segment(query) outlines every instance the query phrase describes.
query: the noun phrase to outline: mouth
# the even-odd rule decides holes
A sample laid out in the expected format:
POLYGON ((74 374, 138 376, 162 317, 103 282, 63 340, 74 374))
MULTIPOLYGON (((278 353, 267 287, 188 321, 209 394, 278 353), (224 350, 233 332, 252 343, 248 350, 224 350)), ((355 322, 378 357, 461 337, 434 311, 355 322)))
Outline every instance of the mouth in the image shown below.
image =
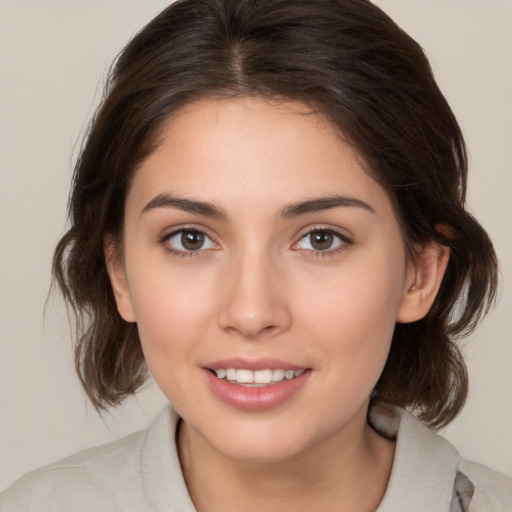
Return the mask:
POLYGON ((207 384, 215 396, 228 405, 237 409, 253 412, 267 410, 283 404, 299 393, 310 379, 313 372, 312 368, 304 367, 273 359, 259 359, 258 361, 241 358, 234 358, 207 364, 202 368, 207 384))
POLYGON ((246 387, 266 387, 275 385, 283 381, 288 381, 300 377, 306 370, 305 368, 299 369, 287 369, 281 368, 252 370, 243 368, 219 368, 211 369, 210 367, 209 371, 219 379, 235 385, 246 387))

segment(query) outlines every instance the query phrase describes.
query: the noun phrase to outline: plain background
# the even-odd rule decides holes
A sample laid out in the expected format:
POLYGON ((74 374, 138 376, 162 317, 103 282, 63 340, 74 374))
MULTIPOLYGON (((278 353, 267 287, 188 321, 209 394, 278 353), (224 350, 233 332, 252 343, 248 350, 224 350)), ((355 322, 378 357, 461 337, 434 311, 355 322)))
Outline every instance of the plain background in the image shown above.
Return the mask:
MULTIPOLYGON (((73 161, 77 154, 80 137, 99 99, 107 67, 129 37, 169 2, 161 0, 0 0, 0 332, 0 490, 29 470, 85 448, 117 438, 146 425, 165 400, 152 384, 136 398, 101 418, 86 401, 74 373, 71 338, 66 313, 58 297, 50 299, 44 320, 43 311, 48 291, 52 250, 65 228, 65 211, 73 161)), ((510 205, 512 148, 512 3, 508 0, 379 0, 375 1, 426 48, 441 87, 459 119, 467 139, 471 157, 470 208, 492 235, 502 263, 502 286, 497 307, 465 345, 471 380, 469 402, 460 417, 443 432, 463 454, 512 476, 512 348, 509 342, 512 325, 512 246, 510 205)))

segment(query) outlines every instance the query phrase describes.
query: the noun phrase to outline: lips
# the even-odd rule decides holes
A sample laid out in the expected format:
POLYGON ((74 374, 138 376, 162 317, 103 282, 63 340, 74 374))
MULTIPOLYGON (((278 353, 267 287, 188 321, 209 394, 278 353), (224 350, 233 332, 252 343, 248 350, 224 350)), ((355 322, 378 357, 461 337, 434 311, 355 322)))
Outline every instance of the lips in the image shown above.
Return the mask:
POLYGON ((219 368, 214 371, 217 377, 217 378, 226 380, 234 384, 250 386, 259 386, 261 387, 275 384, 284 380, 284 379, 289 380, 299 376, 305 371, 305 369, 295 370, 290 369, 286 370, 282 368, 276 369, 266 369, 256 370, 229 368, 219 368))
POLYGON ((242 359, 230 359, 209 364, 203 368, 203 372, 210 388, 214 395, 225 403, 238 409, 249 411, 260 411, 279 406, 293 397, 306 383, 312 373, 311 369, 275 360, 263 360, 253 361, 242 359))

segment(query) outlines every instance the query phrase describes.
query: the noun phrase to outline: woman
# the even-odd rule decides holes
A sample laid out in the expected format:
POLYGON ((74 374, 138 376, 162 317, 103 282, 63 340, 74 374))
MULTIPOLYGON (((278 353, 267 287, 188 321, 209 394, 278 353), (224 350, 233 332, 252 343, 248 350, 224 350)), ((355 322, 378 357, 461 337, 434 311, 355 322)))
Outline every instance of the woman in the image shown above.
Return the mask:
POLYGON ((98 408, 119 403, 143 384, 149 370, 171 404, 147 431, 30 474, 4 494, 2 507, 119 510, 271 510, 294 506, 304 510, 507 510, 512 493, 509 479, 461 458, 455 449, 398 406, 411 408, 426 425, 436 428, 449 423, 462 408, 467 390, 466 370, 453 338, 472 329, 493 300, 496 284, 496 261, 492 245, 482 227, 465 211, 466 155, 459 127, 434 80, 421 48, 376 7, 366 1, 188 1, 177 1, 140 32, 121 54, 76 168, 71 200, 71 227, 56 249, 54 270, 57 281, 81 320, 82 332, 77 347, 77 365, 85 390, 98 408))

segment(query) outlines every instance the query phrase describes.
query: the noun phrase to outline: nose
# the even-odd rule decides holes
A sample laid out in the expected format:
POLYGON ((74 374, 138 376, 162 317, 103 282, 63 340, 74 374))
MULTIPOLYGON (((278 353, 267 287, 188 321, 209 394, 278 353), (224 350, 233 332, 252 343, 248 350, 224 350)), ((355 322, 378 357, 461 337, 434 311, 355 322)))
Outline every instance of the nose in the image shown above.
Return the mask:
POLYGON ((279 268, 270 258, 255 251, 251 254, 246 254, 231 262, 226 268, 221 282, 222 299, 218 317, 219 326, 224 330, 250 340, 269 338, 289 329, 292 319, 289 307, 286 298, 286 287, 279 268))

